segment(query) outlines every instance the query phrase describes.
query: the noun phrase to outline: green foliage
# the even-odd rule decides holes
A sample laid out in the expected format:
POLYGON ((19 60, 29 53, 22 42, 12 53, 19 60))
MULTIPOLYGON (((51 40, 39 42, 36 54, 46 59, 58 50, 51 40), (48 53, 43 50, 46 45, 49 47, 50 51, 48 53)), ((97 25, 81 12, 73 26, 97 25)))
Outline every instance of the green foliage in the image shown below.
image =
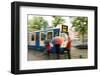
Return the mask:
POLYGON ((84 41, 84 35, 87 34, 88 28, 88 18, 86 17, 72 17, 72 27, 74 27, 76 32, 80 32, 79 33, 81 37, 83 43, 84 41))
POLYGON ((61 16, 53 16, 54 20, 53 19, 52 24, 55 28, 58 24, 62 24, 66 22, 65 21, 61 16))
POLYGON ((73 17, 73 21, 72 22, 73 26, 71 27, 75 27, 75 31, 76 31, 82 34, 84 33, 88 33, 87 32, 88 18, 86 17, 73 17))
POLYGON ((48 22, 44 19, 42 18, 44 17, 39 16, 37 17, 33 17, 33 18, 28 20, 28 27, 29 31, 40 30, 42 29, 40 28, 46 29, 47 25, 48 27, 48 22))

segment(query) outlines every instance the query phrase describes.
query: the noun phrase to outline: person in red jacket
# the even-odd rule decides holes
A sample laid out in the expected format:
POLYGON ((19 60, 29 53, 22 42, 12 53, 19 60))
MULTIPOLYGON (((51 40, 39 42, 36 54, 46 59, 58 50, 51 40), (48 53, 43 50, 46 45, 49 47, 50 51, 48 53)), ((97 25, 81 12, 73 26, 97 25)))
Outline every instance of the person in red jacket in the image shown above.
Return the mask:
POLYGON ((49 57, 50 55, 51 46, 50 43, 47 43, 46 46, 46 50, 49 57))
POLYGON ((72 42, 69 36, 69 33, 67 33, 68 38, 66 47, 65 48, 65 49, 68 53, 68 59, 71 59, 70 53, 71 49, 72 45, 71 47, 72 42))

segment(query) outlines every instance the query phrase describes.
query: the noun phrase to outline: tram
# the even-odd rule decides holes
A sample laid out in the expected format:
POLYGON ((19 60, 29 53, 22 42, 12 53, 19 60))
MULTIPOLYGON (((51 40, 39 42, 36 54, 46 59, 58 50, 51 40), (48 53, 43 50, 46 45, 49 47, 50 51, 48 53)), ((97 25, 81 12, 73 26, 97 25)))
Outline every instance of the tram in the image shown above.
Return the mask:
MULTIPOLYGON (((40 51, 44 51, 45 47, 45 42, 46 40, 50 40, 51 41, 54 37, 59 36, 63 37, 64 38, 64 42, 62 43, 61 48, 62 49, 66 46, 67 34, 65 33, 68 33, 68 26, 66 25, 60 25, 54 28, 50 28, 46 30, 40 30, 32 32, 28 32, 28 48, 31 49, 36 49, 40 51)), ((50 43, 52 48, 51 51, 54 52, 55 52, 54 48, 52 43, 50 43)), ((63 50, 62 51, 63 53, 63 50)))

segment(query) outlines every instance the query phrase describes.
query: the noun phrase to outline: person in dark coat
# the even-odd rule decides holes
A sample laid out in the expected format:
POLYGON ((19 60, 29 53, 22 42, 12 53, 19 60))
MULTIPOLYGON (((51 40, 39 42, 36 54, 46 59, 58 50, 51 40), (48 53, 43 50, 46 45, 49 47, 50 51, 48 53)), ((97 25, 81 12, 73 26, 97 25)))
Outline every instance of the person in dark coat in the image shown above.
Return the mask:
POLYGON ((60 59, 60 44, 54 44, 55 50, 56 50, 57 58, 58 59, 60 59))

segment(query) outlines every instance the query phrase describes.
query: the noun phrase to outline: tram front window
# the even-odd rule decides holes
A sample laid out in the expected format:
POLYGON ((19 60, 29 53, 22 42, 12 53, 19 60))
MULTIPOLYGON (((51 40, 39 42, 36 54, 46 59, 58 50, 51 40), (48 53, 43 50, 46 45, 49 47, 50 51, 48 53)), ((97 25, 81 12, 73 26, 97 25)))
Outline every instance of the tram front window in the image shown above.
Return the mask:
POLYGON ((54 32, 54 37, 59 36, 59 32, 54 32))

